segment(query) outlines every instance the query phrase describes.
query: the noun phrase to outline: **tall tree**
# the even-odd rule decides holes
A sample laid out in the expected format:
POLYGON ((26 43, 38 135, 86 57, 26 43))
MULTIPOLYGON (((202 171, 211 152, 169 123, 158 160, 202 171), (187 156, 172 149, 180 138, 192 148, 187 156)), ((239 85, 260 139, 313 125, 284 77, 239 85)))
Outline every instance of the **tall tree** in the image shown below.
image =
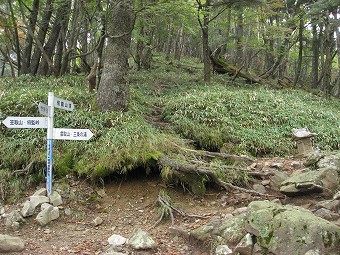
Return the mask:
POLYGON ((108 9, 108 14, 109 20, 107 23, 107 35, 108 39, 107 44, 103 71, 97 94, 97 101, 100 111, 123 111, 128 109, 129 87, 127 77, 129 67, 128 62, 130 48, 132 30, 134 26, 135 15, 133 10, 134 2, 133 0, 128 0, 124 1, 118 0, 111 0, 108 9))

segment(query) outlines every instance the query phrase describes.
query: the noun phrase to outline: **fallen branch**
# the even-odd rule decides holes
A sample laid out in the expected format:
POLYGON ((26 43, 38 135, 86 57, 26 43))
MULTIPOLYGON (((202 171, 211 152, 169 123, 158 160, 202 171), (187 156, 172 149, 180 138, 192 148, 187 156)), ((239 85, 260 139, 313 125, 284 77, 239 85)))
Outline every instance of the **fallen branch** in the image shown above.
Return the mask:
POLYGON ((221 187, 226 190, 230 190, 231 189, 252 194, 263 197, 278 197, 278 196, 267 194, 261 193, 254 190, 247 189, 236 186, 230 183, 224 181, 217 177, 217 176, 214 171, 206 169, 207 168, 198 167, 195 165, 190 164, 180 163, 174 160, 164 157, 157 160, 160 165, 167 166, 169 166, 176 171, 183 173, 195 173, 199 174, 206 175, 210 178, 210 180, 220 187, 221 187))
POLYGON ((236 155, 224 153, 214 152, 204 151, 200 150, 196 150, 185 148, 180 146, 175 143, 171 142, 173 145, 181 150, 194 153, 199 155, 202 156, 210 158, 219 158, 237 161, 244 161, 248 163, 253 163, 254 161, 254 159, 244 155, 236 155))

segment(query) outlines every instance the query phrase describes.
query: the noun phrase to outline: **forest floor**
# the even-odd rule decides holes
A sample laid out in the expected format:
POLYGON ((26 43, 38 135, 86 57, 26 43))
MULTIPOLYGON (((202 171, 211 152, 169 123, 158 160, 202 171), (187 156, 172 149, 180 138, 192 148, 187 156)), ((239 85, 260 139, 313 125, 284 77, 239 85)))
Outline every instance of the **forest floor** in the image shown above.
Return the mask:
MULTIPOLYGON (((210 254, 212 248, 207 245, 202 244, 183 238, 176 229, 192 230, 208 221, 213 217, 218 217, 228 214, 238 208, 247 206, 251 201, 266 199, 237 191, 230 191, 218 190, 213 187, 208 187, 207 192, 204 197, 195 197, 180 186, 165 186, 160 177, 155 175, 141 175, 136 176, 130 175, 106 182, 104 189, 96 190, 88 182, 69 179, 69 183, 73 196, 65 199, 61 209, 61 217, 44 227, 40 227, 33 217, 26 218, 27 222, 22 225, 18 231, 6 230, 5 233, 15 236, 19 236, 25 241, 25 249, 21 254, 29 255, 50 254, 101 254, 108 245, 107 239, 114 233, 128 238, 136 228, 141 228, 147 231, 158 244, 158 249, 151 251, 130 251, 129 254, 162 254, 166 255, 193 254, 210 254), (157 198, 161 190, 165 190, 170 197, 175 207, 188 214, 204 216, 204 219, 196 217, 185 217, 175 214, 175 221, 173 226, 170 219, 164 220, 155 226, 160 217, 159 208, 157 202, 157 198), (97 217, 103 218, 103 223, 95 227, 92 221, 97 217), (65 208, 70 208, 72 214, 66 215, 65 208)), ((280 201, 284 204, 294 204, 309 208, 325 198, 313 195, 303 197, 287 198, 280 201)), ((284 162, 284 171, 292 171, 290 164, 293 159, 261 159, 260 165, 269 165, 274 162, 284 162)), ((21 203, 35 192, 32 190, 27 192, 27 197, 23 197, 16 205, 5 205, 6 212, 21 208, 21 203)), ((267 189, 268 194, 281 195, 272 190, 267 189)), ((5 229, 4 222, 0 221, 0 229, 5 229)), ((262 180, 254 180, 254 183, 260 183, 262 180)), ((127 252, 123 248, 122 252, 127 252)))

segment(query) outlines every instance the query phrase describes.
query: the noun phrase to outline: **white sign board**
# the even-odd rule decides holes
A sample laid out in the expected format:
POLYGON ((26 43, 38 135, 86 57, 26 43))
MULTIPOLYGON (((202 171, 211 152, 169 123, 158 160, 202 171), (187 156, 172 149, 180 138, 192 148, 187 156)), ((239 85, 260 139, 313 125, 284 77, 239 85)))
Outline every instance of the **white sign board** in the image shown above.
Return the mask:
POLYGON ((89 140, 93 135, 93 133, 88 129, 76 129, 58 128, 54 128, 53 131, 53 139, 62 140, 89 140))
POLYGON ((40 114, 44 116, 48 116, 48 106, 46 104, 39 102, 38 106, 39 112, 40 114))
POLYGON ((3 122, 4 125, 9 128, 47 128, 47 118, 45 117, 7 117, 3 122))
POLYGON ((74 110, 74 106, 73 102, 66 100, 55 97, 54 98, 54 107, 59 108, 65 110, 72 111, 74 110))

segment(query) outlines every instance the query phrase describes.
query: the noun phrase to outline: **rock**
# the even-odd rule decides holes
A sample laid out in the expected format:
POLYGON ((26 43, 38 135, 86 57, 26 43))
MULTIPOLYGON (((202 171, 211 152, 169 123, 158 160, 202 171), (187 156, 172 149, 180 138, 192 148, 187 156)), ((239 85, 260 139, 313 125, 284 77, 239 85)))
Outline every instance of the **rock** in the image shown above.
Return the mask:
POLYGON ((1 217, 4 213, 5 215, 5 209, 1 202, 0 203, 0 215, 1 217))
POLYGON ((117 251, 115 246, 110 245, 107 249, 106 247, 106 250, 99 254, 102 255, 129 255, 126 253, 124 253, 117 251))
POLYGON ((6 215, 5 214, 2 216, 5 216, 5 223, 6 227, 12 227, 16 229, 17 229, 17 225, 16 222, 18 223, 25 222, 25 220, 22 216, 20 212, 17 210, 15 210, 6 215))
POLYGON ((41 204, 40 212, 41 211, 42 211, 51 206, 52 205, 48 203, 45 203, 41 204))
POLYGON ((215 244, 230 244, 235 245, 240 242, 240 241, 247 233, 244 227, 245 225, 245 220, 246 214, 241 214, 232 218, 220 219, 214 219, 207 224, 203 225, 198 228, 191 231, 189 235, 194 238, 204 242, 211 241, 215 244))
POLYGON ((138 250, 141 249, 143 250, 148 249, 153 249, 157 247, 157 245, 156 243, 148 233, 139 228, 140 229, 137 229, 127 241, 127 245, 133 248, 138 250))
POLYGON ((59 218, 59 209, 58 207, 54 207, 51 205, 50 205, 44 209, 37 215, 36 220, 41 226, 45 226, 46 225, 53 220, 59 218))
POLYGON ((22 239, 18 237, 15 237, 7 235, 0 234, 0 253, 19 252, 23 251, 25 247, 24 243, 22 239))
POLYGON ((316 204, 316 208, 318 209, 323 208, 325 208, 334 212, 338 212, 336 211, 340 210, 340 200, 323 200, 325 201, 321 201, 316 204))
POLYGON ((324 208, 321 208, 317 210, 314 212, 314 216, 315 215, 326 220, 335 220, 339 219, 339 215, 338 213, 334 213, 328 209, 324 208))
POLYGON ((218 255, 226 255, 233 254, 233 251, 226 245, 218 245, 216 248, 215 254, 218 255))
POLYGON ((31 207, 35 209, 38 206, 44 203, 49 203, 50 201, 50 199, 46 196, 38 196, 32 195, 34 196, 31 196, 29 200, 31 204, 31 207))
POLYGON ((47 192, 46 188, 42 188, 38 190, 32 195, 35 196, 47 196, 47 192))
POLYGON ((263 194, 266 193, 266 189, 263 185, 259 184, 254 184, 253 187, 254 190, 258 192, 263 194))
POLYGON ((236 255, 238 251, 239 254, 246 255, 252 255, 252 253, 254 246, 255 243, 254 240, 255 239, 254 236, 248 233, 248 234, 245 235, 237 245, 234 250, 234 252, 236 255))
POLYGON ((62 204, 63 202, 62 203, 62 198, 60 194, 58 192, 54 191, 53 192, 50 196, 49 199, 50 197, 50 203, 55 207, 56 207, 62 204))
POLYGON ((34 213, 35 209, 32 204, 28 199, 24 204, 22 210, 21 208, 21 213, 23 217, 25 217, 32 216, 34 213))
POLYGON ((64 215, 70 216, 72 214, 72 210, 69 208, 65 208, 64 213, 66 214, 64 215))
POLYGON ((289 175, 284 172, 277 171, 276 170, 274 175, 270 177, 270 185, 273 190, 279 191, 280 189, 281 183, 287 179, 288 177, 289 179, 289 175))
POLYGON ((108 243, 113 246, 121 246, 125 244, 127 240, 127 239, 119 235, 115 234, 114 234, 108 238, 108 243))
POLYGON ((335 195, 334 193, 333 199, 336 200, 340 200, 340 191, 338 191, 335 195))
POLYGON ((336 170, 340 175, 340 153, 337 153, 335 154, 328 155, 321 159, 320 160, 317 164, 317 167, 320 168, 328 168, 336 170))
POLYGON ((304 163, 302 164, 307 167, 308 167, 316 164, 319 160, 325 156, 324 154, 317 151, 315 151, 310 153, 309 153, 304 163))
POLYGON ((235 216, 238 215, 246 213, 248 210, 248 208, 246 207, 240 207, 242 208, 238 208, 234 210, 231 214, 235 216))
POLYGON ((103 219, 102 218, 98 216, 99 217, 96 217, 93 221, 94 226, 98 226, 102 224, 103 223, 103 219))
POLYGON ((338 247, 340 240, 340 228, 334 224, 315 216, 309 211, 300 207, 288 205, 284 206, 267 201, 254 201, 249 204, 247 217, 245 226, 248 232, 256 236, 257 243, 268 253, 272 253, 276 255, 295 254, 304 254, 311 250, 319 250, 321 254, 332 254, 338 247))
POLYGON ((279 169, 283 169, 284 168, 284 164, 280 162, 274 162, 270 164, 270 168, 271 167, 279 169))
POLYGON ((280 191, 285 194, 289 196, 289 195, 293 196, 298 194, 311 193, 315 193, 326 192, 324 193, 334 192, 338 185, 338 173, 334 169, 328 168, 322 168, 322 169, 304 172, 293 175, 289 178, 281 183, 280 191))
POLYGON ((295 169, 297 169, 301 167, 301 163, 298 161, 292 161, 290 164, 291 167, 295 169))
POLYGON ((262 183, 261 184, 264 186, 268 186, 270 184, 270 180, 264 180, 260 182, 262 183))

